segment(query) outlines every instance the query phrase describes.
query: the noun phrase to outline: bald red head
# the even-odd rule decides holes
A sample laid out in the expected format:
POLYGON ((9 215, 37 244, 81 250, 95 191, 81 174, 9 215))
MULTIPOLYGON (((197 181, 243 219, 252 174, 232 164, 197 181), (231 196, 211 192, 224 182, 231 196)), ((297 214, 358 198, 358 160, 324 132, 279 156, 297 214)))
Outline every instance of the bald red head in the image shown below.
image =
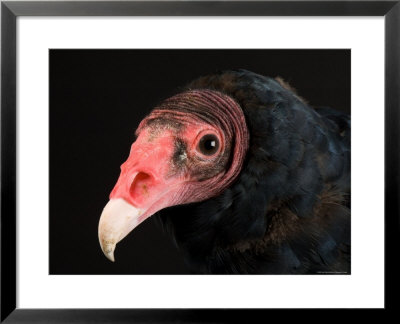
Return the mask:
POLYGON ((132 145, 129 157, 122 165, 120 177, 110 195, 110 202, 104 209, 99 225, 99 238, 104 253, 113 261, 113 253, 116 244, 135 227, 147 218, 162 209, 171 206, 201 201, 216 196, 229 186, 239 174, 242 167, 248 146, 249 138, 248 131, 242 109, 232 98, 219 92, 208 90, 193 90, 184 92, 166 100, 157 107, 140 124, 136 132, 138 138, 132 145))

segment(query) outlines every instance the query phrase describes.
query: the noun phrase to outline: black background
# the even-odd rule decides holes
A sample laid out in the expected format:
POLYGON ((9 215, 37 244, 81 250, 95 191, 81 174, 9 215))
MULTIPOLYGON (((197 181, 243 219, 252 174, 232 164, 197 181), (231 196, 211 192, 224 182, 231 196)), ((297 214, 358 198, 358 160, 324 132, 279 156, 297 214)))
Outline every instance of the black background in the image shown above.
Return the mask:
POLYGON ((145 221, 117 245, 115 254, 116 262, 112 264, 103 254, 98 243, 97 230, 98 221, 103 208, 108 201, 108 196, 119 175, 119 166, 125 161, 134 138, 134 131, 143 117, 161 100, 177 92, 183 86, 194 78, 220 70, 244 68, 257 73, 273 77, 280 76, 287 81, 312 105, 324 105, 350 113, 350 50, 50 50, 50 274, 183 274, 188 272, 178 250, 151 218, 145 221))

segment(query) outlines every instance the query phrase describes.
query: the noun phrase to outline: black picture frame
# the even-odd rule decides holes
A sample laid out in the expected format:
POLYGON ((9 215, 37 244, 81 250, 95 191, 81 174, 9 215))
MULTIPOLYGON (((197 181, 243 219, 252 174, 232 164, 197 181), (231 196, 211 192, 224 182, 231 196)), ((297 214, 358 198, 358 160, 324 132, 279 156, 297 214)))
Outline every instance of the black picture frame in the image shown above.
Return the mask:
MULTIPOLYGON (((399 281, 395 259, 398 254, 399 238, 399 134, 400 76, 400 1, 273 1, 92 1, 1 1, 1 8, 1 296, 1 322, 10 323, 86 323, 91 322, 114 323, 173 322, 177 323, 196 322, 245 322, 266 321, 272 312, 284 319, 286 313, 278 310, 262 309, 254 310, 234 309, 101 309, 16 309, 16 185, 16 43, 17 39, 16 20, 18 16, 384 16, 385 22, 385 308, 374 313, 381 319, 382 312, 395 311, 396 307, 395 293, 399 281)), ((293 310, 303 316, 305 312, 300 310, 293 310)))

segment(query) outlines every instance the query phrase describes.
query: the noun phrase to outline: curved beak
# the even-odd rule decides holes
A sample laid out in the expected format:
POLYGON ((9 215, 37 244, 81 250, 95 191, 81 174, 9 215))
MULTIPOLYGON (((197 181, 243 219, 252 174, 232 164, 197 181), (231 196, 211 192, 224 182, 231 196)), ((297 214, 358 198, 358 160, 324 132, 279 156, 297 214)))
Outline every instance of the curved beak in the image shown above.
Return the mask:
POLYGON ((109 260, 114 261, 114 252, 117 243, 132 231, 137 226, 159 210, 173 204, 172 198, 174 197, 173 184, 178 184, 180 180, 173 177, 168 177, 170 166, 170 162, 174 147, 173 137, 169 136, 164 136, 160 139, 156 138, 149 140, 149 136, 142 132, 133 144, 131 148, 131 153, 126 161, 122 164, 119 178, 110 195, 110 199, 103 211, 100 218, 98 228, 98 235, 101 248, 105 255, 109 260))
POLYGON ((104 208, 100 218, 98 229, 98 235, 101 248, 106 257, 111 261, 114 262, 114 251, 117 243, 121 240, 138 225, 144 220, 139 216, 143 215, 143 210, 135 207, 128 203, 123 198, 118 198, 116 199, 111 199, 104 208))

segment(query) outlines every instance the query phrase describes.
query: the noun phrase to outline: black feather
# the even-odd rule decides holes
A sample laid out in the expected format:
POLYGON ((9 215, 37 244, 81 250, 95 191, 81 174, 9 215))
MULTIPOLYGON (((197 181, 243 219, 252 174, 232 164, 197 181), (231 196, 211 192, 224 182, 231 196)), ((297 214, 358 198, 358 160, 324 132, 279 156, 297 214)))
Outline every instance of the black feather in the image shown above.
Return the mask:
POLYGON ((218 196, 203 202, 169 208, 158 213, 161 222, 172 235, 185 256, 188 266, 196 273, 350 273, 350 119, 348 115, 324 107, 315 109, 311 107, 282 82, 244 70, 224 72, 199 78, 188 85, 187 89, 212 89, 229 95, 242 107, 250 133, 249 149, 242 171, 233 185, 218 196))

